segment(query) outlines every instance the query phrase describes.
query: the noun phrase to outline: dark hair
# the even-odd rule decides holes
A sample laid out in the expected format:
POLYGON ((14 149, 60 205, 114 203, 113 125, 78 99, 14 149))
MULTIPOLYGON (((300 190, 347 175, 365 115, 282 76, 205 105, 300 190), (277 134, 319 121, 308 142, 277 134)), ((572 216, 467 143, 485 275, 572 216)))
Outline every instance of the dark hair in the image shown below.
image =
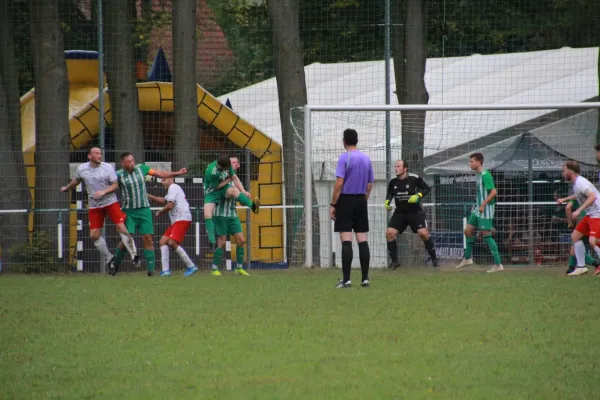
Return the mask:
POLYGON ((482 153, 477 152, 472 154, 469 157, 469 159, 474 159, 483 164, 484 160, 484 157, 482 153))
POLYGON ((580 174, 580 170, 581 171, 579 162, 578 162, 574 160, 570 160, 565 163, 565 167, 575 173, 580 174))
POLYGON ((231 161, 229 156, 227 155, 220 155, 217 159, 217 163, 221 168, 226 169, 230 167, 231 167, 231 161))
POLYGON ((597 151, 600 151, 600 144, 597 144, 595 147, 596 152, 597 151))
POLYGON ((401 162, 400 161, 403 163, 403 167, 407 169, 407 171, 409 167, 407 161, 406 161, 402 159, 398 159, 397 162, 401 162))
POLYGON ((346 145, 351 146, 356 146, 358 141, 358 135, 355 129, 346 129, 343 134, 343 139, 346 145))
POLYGON ((134 155, 130 152, 125 152, 121 154, 120 157, 121 160, 124 160, 126 157, 134 155))

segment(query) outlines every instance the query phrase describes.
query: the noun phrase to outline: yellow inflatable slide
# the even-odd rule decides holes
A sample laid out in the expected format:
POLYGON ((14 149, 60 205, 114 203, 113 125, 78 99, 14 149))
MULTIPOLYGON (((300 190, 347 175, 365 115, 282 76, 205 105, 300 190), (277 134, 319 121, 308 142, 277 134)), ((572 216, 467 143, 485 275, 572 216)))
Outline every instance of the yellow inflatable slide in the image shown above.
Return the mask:
MULTIPOLYGON (((281 146, 219 101, 198 84, 197 88, 198 108, 198 117, 217 130, 239 148, 248 150, 260 160, 257 179, 252 181, 250 191, 261 198, 262 204, 268 206, 279 206, 283 205, 282 190, 283 175, 281 146)), ((99 133, 99 110, 98 69, 97 52, 67 51, 66 56, 69 84, 69 120, 72 151, 83 148, 99 133)), ((284 263, 284 235, 283 210, 279 208, 265 208, 257 215, 252 214, 251 226, 252 260, 256 266, 284 263)), ((29 187, 34 199, 35 175, 35 88, 21 97, 21 114, 23 149, 29 187)), ((139 111, 173 113, 173 86, 171 82, 143 82, 137 84, 139 111)), ((109 126, 111 122, 110 101, 108 88, 104 87, 105 121, 109 126)), ((71 238, 76 237, 77 216, 74 211, 70 217, 71 238)), ((240 213, 241 220, 245 219, 245 213, 240 213)))

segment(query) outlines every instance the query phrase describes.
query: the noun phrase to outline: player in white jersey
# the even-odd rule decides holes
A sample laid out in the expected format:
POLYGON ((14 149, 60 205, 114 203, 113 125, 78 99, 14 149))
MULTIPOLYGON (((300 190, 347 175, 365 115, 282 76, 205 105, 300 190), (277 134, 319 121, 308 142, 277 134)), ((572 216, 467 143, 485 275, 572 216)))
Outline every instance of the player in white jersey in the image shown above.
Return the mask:
POLYGON ((164 205, 162 209, 156 212, 157 217, 168 211, 171 224, 163 234, 159 241, 162 269, 161 276, 171 276, 169 264, 169 248, 174 249, 187 268, 183 276, 189 276, 199 271, 181 245, 186 233, 192 221, 192 215, 185 194, 180 186, 174 183, 174 178, 167 178, 162 180, 163 187, 167 190, 167 195, 163 198, 148 194, 149 199, 164 205))
POLYGON ((587 214, 577 225, 571 236, 577 260, 577 268, 572 272, 567 275, 572 276, 577 276, 585 274, 588 270, 585 266, 585 246, 582 240, 584 236, 589 236, 589 241, 590 245, 600 257, 600 248, 596 245, 600 235, 600 193, 590 181, 580 175, 580 164, 576 161, 568 161, 563 168, 563 177, 573 185, 573 195, 566 198, 557 199, 557 203, 561 204, 571 200, 576 199, 581 206, 571 214, 573 218, 577 219, 584 210, 587 214))
POLYGON ((116 271, 114 257, 108 249, 105 239, 101 235, 101 230, 104 226, 105 217, 108 216, 115 225, 116 229, 133 260, 134 264, 139 264, 139 259, 134 241, 128 232, 124 223, 125 216, 120 207, 115 193, 118 188, 118 181, 116 173, 112 166, 102 161, 102 150, 97 147, 90 147, 88 154, 89 162, 80 165, 77 169, 76 175, 68 185, 61 188, 61 192, 68 192, 84 181, 88 197, 90 237, 106 262, 110 274, 115 275, 116 271))

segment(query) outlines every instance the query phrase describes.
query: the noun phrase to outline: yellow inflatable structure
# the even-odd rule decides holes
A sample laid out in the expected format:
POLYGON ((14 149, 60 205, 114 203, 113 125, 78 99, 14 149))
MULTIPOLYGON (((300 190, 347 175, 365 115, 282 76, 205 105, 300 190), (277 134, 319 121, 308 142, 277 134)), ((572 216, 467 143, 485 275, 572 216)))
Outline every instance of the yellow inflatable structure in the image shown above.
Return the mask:
MULTIPOLYGON (((214 127, 231 142, 241 149, 248 149, 260 162, 256 181, 252 179, 250 190, 252 194, 260 197, 262 205, 271 206, 282 206, 282 181, 283 175, 281 146, 216 99, 202 87, 197 85, 198 117, 207 124, 214 127)), ((72 58, 66 56, 69 84, 69 120, 72 151, 83 148, 99 133, 99 118, 98 59, 72 58)), ((269 264, 284 262, 284 238, 283 209, 264 208, 258 215, 251 215, 251 261, 269 264)), ((35 88, 21 97, 21 116, 23 149, 29 187, 34 200, 35 174, 35 88)), ((171 82, 144 82, 137 84, 139 111, 146 112, 172 113, 174 105, 173 86, 171 82)), ((104 90, 105 119, 109 126, 111 122, 110 99, 106 86, 104 90)), ((69 219, 71 238, 76 237, 77 217, 74 211, 69 219)), ((244 221, 246 213, 241 212, 239 217, 244 221)))

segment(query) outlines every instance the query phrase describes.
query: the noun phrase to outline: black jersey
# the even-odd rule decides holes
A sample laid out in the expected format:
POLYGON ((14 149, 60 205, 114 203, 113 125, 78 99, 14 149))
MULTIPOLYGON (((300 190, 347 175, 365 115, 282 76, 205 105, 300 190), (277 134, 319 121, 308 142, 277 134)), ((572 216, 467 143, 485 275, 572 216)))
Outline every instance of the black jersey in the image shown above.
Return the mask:
POLYGON ((388 185, 386 200, 390 200, 395 199, 396 207, 396 212, 402 213, 407 212, 423 211, 423 210, 419 203, 408 203, 409 198, 415 194, 420 193, 424 196, 430 193, 430 188, 420 176, 410 173, 403 179, 398 178, 400 177, 393 178, 388 185))

